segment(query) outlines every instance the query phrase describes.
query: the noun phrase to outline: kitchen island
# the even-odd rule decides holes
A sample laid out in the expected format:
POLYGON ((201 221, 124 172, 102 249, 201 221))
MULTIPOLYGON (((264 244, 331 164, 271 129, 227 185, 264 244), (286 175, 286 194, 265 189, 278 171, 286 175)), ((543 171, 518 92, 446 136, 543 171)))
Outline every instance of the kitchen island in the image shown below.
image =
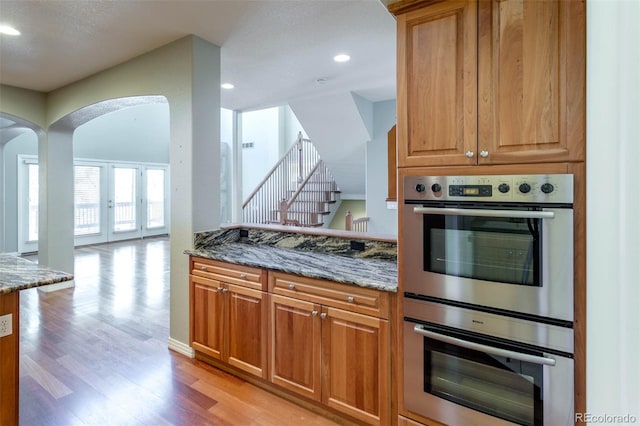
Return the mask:
POLYGON ((0 384, 0 425, 18 425, 19 402, 19 313, 20 309, 19 296, 20 290, 48 285, 73 280, 73 275, 55 270, 21 258, 15 255, 0 254, 0 384))

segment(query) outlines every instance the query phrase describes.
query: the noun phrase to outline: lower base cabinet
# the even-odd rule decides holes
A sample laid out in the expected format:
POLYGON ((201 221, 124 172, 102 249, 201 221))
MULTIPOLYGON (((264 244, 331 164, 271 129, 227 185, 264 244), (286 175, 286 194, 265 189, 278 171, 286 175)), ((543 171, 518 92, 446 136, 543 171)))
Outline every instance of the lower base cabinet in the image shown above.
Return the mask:
POLYGON ((300 395, 320 402, 324 405, 367 424, 376 425, 390 424, 391 393, 390 388, 389 294, 375 290, 270 271, 269 275, 270 309, 270 381, 300 395))
MULTIPOLYGON (((222 274, 230 270, 214 269, 215 263, 209 260, 206 265, 197 269, 200 275, 191 274, 190 279, 190 313, 191 345, 193 349, 215 359, 220 360, 255 376, 267 379, 267 367, 268 293, 259 289, 262 284, 245 281, 247 274, 242 270, 238 271, 238 276, 222 274)), ((203 264, 208 261, 200 260, 203 264)))
POLYGON ((388 409, 390 401, 389 383, 388 334, 388 321, 329 307, 323 307, 321 315, 326 315, 322 320, 322 402, 330 407, 368 423, 375 424, 385 424, 389 414, 388 409))
POLYGON ((388 377, 389 370, 388 347, 388 320, 381 319, 278 295, 271 295, 271 335, 270 378, 273 383, 330 407, 369 424, 384 424, 389 415, 388 406, 390 400, 388 377))
MULTIPOLYGON (((275 272, 267 270, 269 284, 268 292, 223 281, 223 277, 194 275, 193 270, 190 279, 191 305, 191 345, 195 351, 268 381, 297 395, 313 401, 365 424, 386 425, 391 423, 389 295, 385 292, 275 272)), ((234 265, 217 264, 230 274, 234 265)))

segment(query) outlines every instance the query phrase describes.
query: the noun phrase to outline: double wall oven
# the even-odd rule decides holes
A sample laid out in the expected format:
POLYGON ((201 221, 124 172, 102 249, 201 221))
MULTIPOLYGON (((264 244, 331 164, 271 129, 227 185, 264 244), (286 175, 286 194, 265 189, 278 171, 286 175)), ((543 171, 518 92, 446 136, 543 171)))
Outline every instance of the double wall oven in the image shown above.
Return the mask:
POLYGON ((451 425, 479 424, 573 425, 573 175, 487 176, 411 176, 404 179, 402 254, 404 301, 404 404, 409 411, 451 425))

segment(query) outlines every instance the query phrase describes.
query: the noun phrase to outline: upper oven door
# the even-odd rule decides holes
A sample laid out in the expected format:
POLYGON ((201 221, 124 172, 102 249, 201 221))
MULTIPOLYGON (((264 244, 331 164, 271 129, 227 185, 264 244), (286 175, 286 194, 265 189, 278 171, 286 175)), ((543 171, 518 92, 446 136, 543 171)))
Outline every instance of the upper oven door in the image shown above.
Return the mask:
POLYGON ((427 203, 405 203, 403 215, 402 256, 401 260, 404 273, 404 288, 406 292, 474 305, 495 308, 520 314, 540 316, 569 321, 573 321, 573 211, 569 208, 484 208, 480 205, 469 206, 463 203, 446 207, 436 207, 427 203))

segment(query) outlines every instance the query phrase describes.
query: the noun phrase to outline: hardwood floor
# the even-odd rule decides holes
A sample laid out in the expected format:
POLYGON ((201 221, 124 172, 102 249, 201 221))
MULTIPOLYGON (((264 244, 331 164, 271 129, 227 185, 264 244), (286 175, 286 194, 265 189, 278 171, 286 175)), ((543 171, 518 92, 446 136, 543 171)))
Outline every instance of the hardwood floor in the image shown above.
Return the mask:
POLYGON ((337 424, 208 365, 173 352, 167 348, 169 316, 169 242, 167 238, 155 238, 76 248, 75 268, 76 288, 47 293, 32 289, 21 292, 20 365, 20 425, 259 425, 334 425, 337 424))

